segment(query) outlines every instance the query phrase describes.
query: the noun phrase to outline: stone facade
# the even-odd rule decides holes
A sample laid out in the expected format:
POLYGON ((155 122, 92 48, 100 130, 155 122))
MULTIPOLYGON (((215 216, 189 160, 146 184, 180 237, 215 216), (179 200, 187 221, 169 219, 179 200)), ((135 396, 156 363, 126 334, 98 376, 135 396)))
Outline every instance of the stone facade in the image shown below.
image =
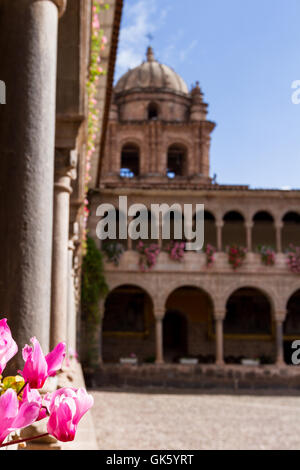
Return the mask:
POLYGON ((91 192, 89 230, 100 250, 101 243, 96 234, 96 227, 100 219, 96 214, 97 207, 104 202, 118 208, 119 196, 126 195, 128 205, 143 203, 151 213, 151 204, 192 204, 195 211, 197 204, 205 204, 204 246, 208 243, 216 247, 215 262, 207 267, 205 252, 185 252, 182 262, 172 260, 165 250, 166 242, 160 238, 156 242, 161 250, 155 266, 147 272, 141 272, 136 244, 133 240, 118 240, 126 248, 117 267, 106 261, 105 272, 110 291, 105 302, 101 304, 104 331, 102 341, 103 358, 105 362, 117 362, 120 357, 135 353, 142 362, 156 357, 156 363, 177 361, 182 356, 197 357, 199 361, 214 362, 222 366, 225 362, 237 362, 243 357, 283 365, 285 342, 297 337, 300 332, 298 315, 293 312, 295 329, 287 335, 285 321, 292 296, 297 305, 300 280, 298 275, 291 272, 287 264, 285 251, 292 242, 296 246, 300 235, 299 191, 251 189, 247 186, 220 185, 210 177, 210 140, 215 124, 207 119, 207 107, 198 83, 189 91, 180 77, 170 68, 156 61, 152 49, 148 48, 146 61, 120 78, 114 90, 99 183, 91 192), (138 310, 144 316, 143 308, 134 306, 134 296, 143 291, 151 305, 151 328, 145 328, 142 335, 129 325, 127 331, 117 328, 117 316, 113 331, 106 327, 106 316, 110 315, 109 300, 114 296, 114 301, 119 303, 119 323, 134 310, 138 322, 138 310), (228 262, 226 247, 235 243, 248 249, 244 264, 235 271, 228 262), (264 265, 258 252, 259 245, 273 246, 277 262, 272 266, 264 265), (131 300, 126 303, 130 289, 137 289, 131 300), (255 313, 258 307, 262 309, 261 318, 255 313))

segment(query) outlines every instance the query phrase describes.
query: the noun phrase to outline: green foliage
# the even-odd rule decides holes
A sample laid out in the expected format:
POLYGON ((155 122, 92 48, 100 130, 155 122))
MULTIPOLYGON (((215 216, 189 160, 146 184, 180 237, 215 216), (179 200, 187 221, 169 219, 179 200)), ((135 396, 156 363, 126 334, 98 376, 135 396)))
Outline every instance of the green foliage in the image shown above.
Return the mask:
POLYGON ((115 241, 110 241, 110 242, 102 244, 102 250, 105 254, 107 258, 108 262, 110 262, 118 266, 121 257, 124 252, 124 246, 121 244, 115 241))
POLYGON ((102 254, 98 249, 93 239, 89 237, 87 239, 87 248, 85 256, 83 260, 82 269, 82 294, 81 301, 83 317, 88 324, 92 325, 96 325, 100 322, 99 299, 107 294, 108 290, 108 287, 105 280, 102 254))

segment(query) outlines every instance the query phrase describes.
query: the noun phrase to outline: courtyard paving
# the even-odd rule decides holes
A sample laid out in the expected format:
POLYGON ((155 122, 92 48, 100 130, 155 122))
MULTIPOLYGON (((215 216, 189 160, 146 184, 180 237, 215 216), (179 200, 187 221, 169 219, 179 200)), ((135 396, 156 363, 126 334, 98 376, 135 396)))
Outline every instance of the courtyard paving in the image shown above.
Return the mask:
POLYGON ((300 394, 278 395, 274 396, 245 394, 241 395, 217 394, 198 394, 194 392, 164 391, 111 389, 91 391, 95 401, 92 414, 94 421, 99 449, 108 450, 176 450, 214 450, 250 450, 254 449, 279 450, 300 449, 300 394))

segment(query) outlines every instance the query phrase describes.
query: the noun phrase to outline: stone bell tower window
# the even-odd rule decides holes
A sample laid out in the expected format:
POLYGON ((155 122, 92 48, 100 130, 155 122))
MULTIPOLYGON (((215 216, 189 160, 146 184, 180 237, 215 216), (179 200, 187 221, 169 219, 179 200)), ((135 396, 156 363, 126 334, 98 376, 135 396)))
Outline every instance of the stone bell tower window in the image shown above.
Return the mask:
POLYGON ((157 104, 152 102, 148 106, 148 120, 156 120, 158 119, 159 109, 158 111, 158 106, 157 104))
POLYGON ((176 144, 177 145, 171 145, 168 150, 167 161, 167 174, 168 178, 173 178, 179 176, 185 176, 187 173, 187 153, 184 147, 176 144))
POLYGON ((131 178, 139 175, 139 149, 136 145, 132 144, 127 144, 123 146, 121 156, 121 161, 120 176, 126 178, 131 178))

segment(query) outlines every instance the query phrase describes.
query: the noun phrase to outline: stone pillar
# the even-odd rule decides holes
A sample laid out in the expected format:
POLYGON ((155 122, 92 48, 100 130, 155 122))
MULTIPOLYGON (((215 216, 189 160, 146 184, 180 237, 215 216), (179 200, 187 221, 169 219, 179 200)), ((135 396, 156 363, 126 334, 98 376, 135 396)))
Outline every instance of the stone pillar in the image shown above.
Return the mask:
POLYGON ((215 325, 216 350, 216 365, 220 366, 224 365, 224 356, 223 358, 224 352, 223 330, 223 323, 225 316, 225 311, 218 311, 214 313, 215 325))
POLYGON ((276 312, 275 315, 276 340, 276 365, 280 367, 285 365, 284 359, 283 340, 283 323, 285 319, 286 315, 286 312, 276 312))
POLYGON ((1 78, 6 84, 6 105, 0 105, 0 213, 2 228, 0 238, 0 307, 1 317, 7 316, 14 338, 19 346, 19 353, 16 362, 24 363, 20 358, 23 345, 28 342, 32 336, 37 336, 45 353, 49 348, 51 265, 52 238, 53 177, 54 155, 57 45, 57 32, 59 11, 58 6, 63 9, 63 0, 0 0, 0 50, 8 52, 1 55, 1 78))
POLYGON ((275 227, 276 233, 276 249, 277 253, 281 253, 282 251, 282 233, 283 223, 281 222, 277 223, 276 223, 275 227))
POLYGON ((251 222, 246 222, 245 225, 246 231, 247 249, 248 252, 252 252, 252 235, 253 223, 251 222))
POLYGON ((75 296, 75 285, 74 287, 75 275, 73 265, 73 257, 75 248, 74 241, 71 239, 68 246, 68 290, 67 327, 67 344, 68 350, 71 349, 76 352, 77 348, 77 343, 76 339, 77 327, 76 301, 75 296))
POLYGON ((161 310, 157 310, 155 311, 156 331, 156 364, 160 364, 164 363, 163 354, 163 320, 165 312, 162 308, 161 310))
POLYGON ((98 364, 101 365, 103 364, 103 322, 105 310, 105 301, 104 299, 100 299, 99 305, 100 313, 99 333, 99 345, 98 349, 99 353, 99 357, 98 364))
POLYGON ((50 345, 53 349, 59 341, 67 341, 68 296, 68 254, 69 232, 69 215, 71 187, 72 171, 76 166, 77 162, 77 155, 76 151, 67 151, 56 148, 55 162, 53 224, 53 245, 52 268, 52 288, 51 311, 50 345))
POLYGON ((222 252, 222 229, 224 225, 224 222, 222 221, 220 221, 216 223, 217 235, 217 250, 218 252, 222 252))
MULTIPOLYGON (((132 244, 132 239, 128 233, 127 237, 128 235, 127 244, 127 250, 129 251, 133 249, 132 244)), ((134 217, 128 217, 128 225, 132 222, 133 218, 134 217)))

